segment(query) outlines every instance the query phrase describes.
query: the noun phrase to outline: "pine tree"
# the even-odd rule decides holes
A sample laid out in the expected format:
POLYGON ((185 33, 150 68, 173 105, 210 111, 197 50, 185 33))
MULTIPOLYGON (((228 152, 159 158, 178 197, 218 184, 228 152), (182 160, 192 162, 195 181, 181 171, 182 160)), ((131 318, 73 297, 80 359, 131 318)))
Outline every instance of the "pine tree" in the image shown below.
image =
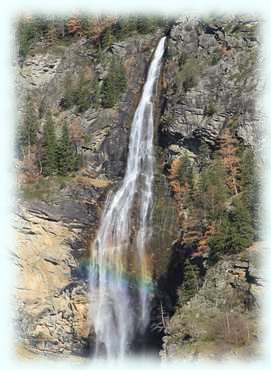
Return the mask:
POLYGON ((230 212, 224 213, 224 217, 221 220, 217 231, 209 240, 209 245, 210 249, 209 258, 211 262, 215 262, 221 254, 229 254, 239 252, 243 249, 251 245, 253 238, 253 221, 250 213, 248 209, 244 203, 242 197, 237 197, 233 204, 233 208, 230 212))
POLYGON ((114 87, 112 78, 109 76, 107 76, 104 80, 102 86, 101 92, 102 98, 102 104, 104 108, 110 108, 114 106, 116 98, 114 94, 114 87))
POLYGON ((51 114, 48 114, 46 123, 44 128, 43 137, 43 154, 41 164, 42 162, 42 168, 43 174, 47 176, 51 175, 55 175, 57 172, 57 159, 56 155, 57 145, 55 130, 54 122, 51 114))
POLYGON ((208 166, 210 159, 210 152, 209 147, 207 143, 203 142, 200 146, 199 148, 198 159, 199 167, 200 171, 201 171, 208 166))
POLYGON ((80 30, 85 36, 89 37, 91 32, 91 21, 90 17, 86 16, 83 14, 81 14, 79 18, 80 24, 80 30))
POLYGON ((64 123, 61 136, 58 141, 57 150, 57 161, 58 173, 62 175, 66 175, 67 173, 76 169, 77 169, 79 162, 79 158, 74 148, 70 139, 67 123, 64 123))
POLYGON ((136 26, 137 24, 137 30, 139 33, 146 34, 154 31, 156 23, 154 18, 146 17, 139 16, 137 19, 136 26))
POLYGON ((103 33, 100 39, 100 44, 103 49, 106 48, 111 47, 114 42, 115 41, 114 36, 112 33, 112 31, 111 27, 107 27, 103 33))
POLYGON ((122 67, 121 61, 114 59, 113 61, 112 70, 114 78, 115 90, 118 94, 118 95, 122 93, 125 90, 127 82, 126 83, 126 78, 123 66, 122 67))
POLYGON ((125 91, 127 82, 126 83, 126 78, 124 70, 120 60, 114 58, 111 63, 108 75, 104 80, 101 90, 102 104, 104 108, 110 108, 114 106, 118 100, 121 94, 125 91))
POLYGON ((184 265, 183 283, 182 286, 181 295, 180 299, 182 304, 186 303, 196 292, 198 290, 199 284, 199 272, 200 274, 199 268, 196 264, 192 263, 190 259, 186 258, 184 265))
POLYGON ((31 21, 29 20, 22 19, 19 23, 17 31, 18 36, 17 37, 18 42, 19 46, 19 54, 22 58, 26 57, 36 37, 35 34, 35 30, 31 21))
POLYGON ((23 122, 20 128, 19 129, 19 136, 18 141, 19 151, 21 151, 23 147, 27 147, 28 149, 28 156, 30 160, 31 152, 31 146, 35 144, 37 140, 37 130, 38 132, 37 118, 35 114, 34 109, 32 102, 30 98, 27 98, 26 104, 26 108, 25 113, 23 117, 23 122))
POLYGON ((251 148, 246 148, 242 153, 240 160, 240 186, 242 193, 242 197, 251 215, 253 221, 253 225, 256 233, 258 226, 258 220, 259 200, 260 178, 258 171, 257 165, 254 152, 251 148))
POLYGON ((223 212, 225 208, 225 202, 229 197, 229 191, 225 185, 227 178, 227 174, 224 168, 223 164, 218 158, 212 161, 211 165, 206 168, 201 172, 200 177, 194 191, 194 198, 195 202, 198 206, 202 213, 204 219, 217 220, 223 212))

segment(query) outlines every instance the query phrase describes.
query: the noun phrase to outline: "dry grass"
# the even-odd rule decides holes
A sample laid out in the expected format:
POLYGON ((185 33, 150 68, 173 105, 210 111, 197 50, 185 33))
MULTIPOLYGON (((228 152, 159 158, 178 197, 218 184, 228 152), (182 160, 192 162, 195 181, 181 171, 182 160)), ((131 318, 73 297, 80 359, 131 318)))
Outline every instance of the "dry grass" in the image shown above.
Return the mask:
POLYGON ((73 181, 73 182, 79 185, 81 185, 91 187, 91 186, 100 189, 104 189, 108 187, 112 184, 112 182, 106 179, 93 178, 85 176, 79 175, 78 177, 77 175, 73 181))

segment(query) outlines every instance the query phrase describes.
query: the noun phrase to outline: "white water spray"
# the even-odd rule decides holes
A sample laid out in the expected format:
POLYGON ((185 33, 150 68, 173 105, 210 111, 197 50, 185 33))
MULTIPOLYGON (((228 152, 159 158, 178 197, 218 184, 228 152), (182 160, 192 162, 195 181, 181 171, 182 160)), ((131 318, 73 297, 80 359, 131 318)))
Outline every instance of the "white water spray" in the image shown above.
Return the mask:
POLYGON ((165 46, 165 36, 159 42, 150 66, 140 101, 134 116, 131 128, 128 159, 126 172, 121 186, 112 199, 108 200, 101 222, 100 228, 92 250, 90 272, 91 320, 94 324, 96 336, 96 355, 105 350, 107 357, 122 357, 128 352, 130 343, 133 339, 136 328, 145 329, 149 319, 149 307, 148 270, 148 261, 146 255, 146 246, 150 236, 150 223, 153 194, 152 195, 154 157, 153 152, 153 97, 160 72, 161 64, 165 46), (137 265, 134 268, 131 261, 131 253, 137 265), (133 278, 133 270, 137 271, 136 277, 133 278))

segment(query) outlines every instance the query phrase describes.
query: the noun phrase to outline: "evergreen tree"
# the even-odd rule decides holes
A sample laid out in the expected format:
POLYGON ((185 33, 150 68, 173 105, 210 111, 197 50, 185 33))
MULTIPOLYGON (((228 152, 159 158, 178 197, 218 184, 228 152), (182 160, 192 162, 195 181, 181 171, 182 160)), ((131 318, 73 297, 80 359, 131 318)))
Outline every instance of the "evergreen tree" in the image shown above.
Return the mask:
POLYGON ((156 23, 154 18, 149 17, 145 17, 139 16, 137 19, 137 24, 136 22, 137 27, 137 31, 142 34, 145 34, 153 32, 155 29, 155 27, 156 23))
POLYGON ((17 32, 17 37, 19 49, 19 55, 23 58, 25 58, 29 52, 31 47, 36 39, 38 35, 36 30, 35 25, 31 20, 25 19, 21 19, 18 25, 17 32))
POLYGON ((104 108, 110 108, 114 106, 116 100, 116 96, 114 94, 114 89, 113 80, 111 76, 107 76, 104 80, 102 86, 101 92, 102 98, 102 104, 104 108))
POLYGON ((19 55, 23 58, 25 58, 38 41, 39 41, 43 38, 47 39, 51 42, 55 40, 56 34, 56 22, 45 17, 41 16, 33 16, 26 18, 27 17, 22 17, 19 22, 17 30, 17 38, 19 46, 19 55))
POLYGON ((203 142, 200 146, 199 148, 198 159, 199 167, 200 171, 201 171, 207 167, 209 163, 210 159, 210 152, 209 147, 207 143, 203 142))
POLYGON ((259 195, 260 183, 260 179, 259 174, 257 169, 257 165, 253 151, 251 148, 246 148, 242 153, 240 161, 240 185, 242 193, 242 197, 251 215, 253 221, 253 225, 256 233, 258 226, 259 195))
POLYGON ((112 28, 111 27, 107 27, 103 33, 100 39, 100 45, 102 49, 106 48, 111 47, 115 40, 114 36, 112 32, 112 28))
POLYGON ((192 263, 190 259, 186 258, 184 265, 184 270, 183 281, 180 300, 181 298, 181 303, 184 304, 195 294, 198 289, 199 285, 199 272, 200 274, 199 268, 196 264, 192 263))
POLYGON ((86 16, 83 14, 81 14, 79 18, 80 24, 80 30, 84 35, 88 37, 90 36, 91 28, 91 21, 90 17, 86 16))
POLYGON ((55 175, 57 172, 57 144, 55 130, 54 122, 51 114, 48 114, 43 134, 43 155, 42 162, 41 160, 42 166, 43 174, 47 176, 50 175, 55 175))
POLYGON ((61 136, 58 141, 57 150, 57 161, 58 173, 62 175, 66 175, 69 172, 74 170, 78 168, 79 162, 79 158, 74 148, 70 139, 68 128, 66 123, 63 124, 61 136))
POLYGON ((125 90, 127 82, 126 83, 126 78, 123 66, 122 65, 120 60, 114 59, 113 58, 112 74, 113 72, 114 80, 115 90, 118 94, 118 95, 122 93, 125 90))
POLYGON ((222 254, 236 253, 249 246, 250 246, 253 240, 253 226, 251 214, 250 214, 248 209, 245 205, 242 198, 240 197, 235 200, 233 204, 233 209, 229 213, 225 213, 223 218, 221 218, 221 222, 218 227, 217 231, 209 240, 209 245, 210 249, 209 258, 211 262, 215 262, 222 254))
POLYGON ((185 185, 187 183, 191 185, 192 181, 193 173, 193 168, 191 164, 191 162, 187 155, 186 154, 182 160, 182 161, 178 178, 181 185, 185 185))
POLYGON ((227 177, 227 175, 222 162, 218 159, 216 159, 206 168, 201 172, 199 180, 194 192, 194 196, 195 202, 198 206, 202 213, 202 218, 211 220, 216 221, 224 211, 225 207, 225 202, 229 197, 229 192, 227 186, 225 186, 227 177))
POLYGON ((120 61, 120 60, 114 58, 111 63, 108 75, 104 80, 101 90, 102 104, 104 108, 110 108, 114 106, 118 100, 121 94, 125 91, 127 82, 126 83, 126 78, 125 74, 124 69, 120 61))
POLYGON ((27 98, 26 104, 26 108, 25 113, 23 117, 23 122, 20 128, 19 129, 19 134, 18 143, 19 151, 21 152, 23 147, 27 147, 28 149, 28 155, 30 159, 31 151, 31 146, 35 144, 37 140, 37 130, 38 132, 37 118, 34 112, 34 108, 32 102, 30 98, 27 98))

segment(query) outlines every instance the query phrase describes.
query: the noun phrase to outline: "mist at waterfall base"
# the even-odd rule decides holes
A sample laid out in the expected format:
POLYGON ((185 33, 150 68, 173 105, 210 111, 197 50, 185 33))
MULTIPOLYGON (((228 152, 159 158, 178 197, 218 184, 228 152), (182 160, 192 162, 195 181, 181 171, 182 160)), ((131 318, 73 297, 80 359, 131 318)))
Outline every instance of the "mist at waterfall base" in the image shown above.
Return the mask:
POLYGON ((153 199, 152 184, 153 186, 154 170, 153 134, 154 129, 153 106, 153 99, 155 95, 157 82, 159 78, 166 37, 162 37, 158 44, 151 63, 141 97, 132 122, 129 144, 129 151, 126 172, 121 187, 113 196, 108 197, 98 233, 92 249, 90 265, 90 319, 94 326, 95 334, 95 356, 105 356, 109 358, 122 358, 128 354, 136 333, 144 333, 149 321, 149 306, 152 290, 152 278, 151 259, 149 255, 147 246, 151 236, 151 214, 153 199))

